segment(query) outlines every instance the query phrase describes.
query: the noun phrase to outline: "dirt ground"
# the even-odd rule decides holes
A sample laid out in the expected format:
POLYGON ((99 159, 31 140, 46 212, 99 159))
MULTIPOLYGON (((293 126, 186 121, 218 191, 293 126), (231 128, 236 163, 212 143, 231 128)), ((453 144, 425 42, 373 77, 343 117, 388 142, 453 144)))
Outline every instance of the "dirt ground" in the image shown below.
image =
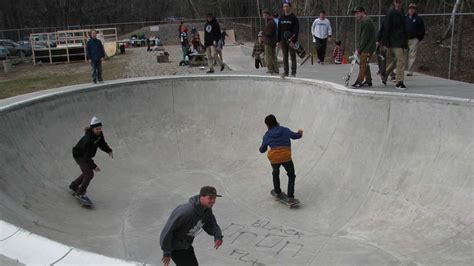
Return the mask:
MULTIPOLYGON (((42 66, 34 65, 30 62, 16 65, 11 73, 4 73, 2 68, 0 75, 0 99, 41 90, 71 85, 91 82, 90 64, 85 61, 69 63, 43 64, 42 66)), ((170 62, 164 63, 157 63, 156 57, 160 52, 147 52, 145 47, 141 48, 131 48, 127 49, 125 54, 112 57, 103 62, 103 76, 104 80, 149 76, 170 75, 180 75, 204 73, 206 71, 199 67, 180 67, 179 62, 182 58, 182 54, 180 46, 164 46, 165 50, 170 54, 169 58, 170 62)))

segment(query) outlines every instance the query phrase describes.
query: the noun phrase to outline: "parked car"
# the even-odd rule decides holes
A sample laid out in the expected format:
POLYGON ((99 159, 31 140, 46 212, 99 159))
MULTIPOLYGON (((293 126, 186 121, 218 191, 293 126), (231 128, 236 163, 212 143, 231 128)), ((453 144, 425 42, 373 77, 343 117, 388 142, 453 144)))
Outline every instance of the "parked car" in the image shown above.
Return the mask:
POLYGON ((4 60, 9 58, 10 54, 8 49, 2 46, 0 46, 0 60, 4 60))
MULTIPOLYGON (((29 41, 18 41, 17 43, 26 47, 30 49, 32 48, 32 43, 29 41)), ((37 49, 46 48, 48 47, 40 43, 36 43, 35 41, 35 48, 37 49)))
POLYGON ((22 57, 25 56, 31 56, 32 54, 32 49, 25 46, 19 44, 11 40, 6 39, 2 39, 1 41, 0 39, 0 46, 3 46, 9 50, 10 55, 14 55, 22 57))

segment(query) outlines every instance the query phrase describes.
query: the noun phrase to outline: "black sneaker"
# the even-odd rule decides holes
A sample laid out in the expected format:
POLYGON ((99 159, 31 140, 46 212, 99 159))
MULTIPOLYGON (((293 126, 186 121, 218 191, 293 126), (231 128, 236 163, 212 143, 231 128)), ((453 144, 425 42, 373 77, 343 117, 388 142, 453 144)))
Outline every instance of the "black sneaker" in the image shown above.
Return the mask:
POLYGON ((396 84, 396 89, 401 90, 405 90, 407 89, 403 82, 402 81, 396 84))
POLYGON ((296 77, 296 74, 291 74, 291 77, 296 77))
POLYGON ((207 74, 214 73, 214 70, 210 70, 206 72, 207 74))
POLYGON ((363 84, 359 83, 360 82, 356 82, 350 86, 353 88, 359 88, 363 87, 363 84))
POLYGON ((387 75, 382 75, 382 83, 385 85, 387 85, 387 81, 388 77, 387 75))
POLYGON ((224 63, 223 65, 222 63, 220 70, 221 71, 223 71, 225 67, 224 63))
POLYGON ((365 81, 360 85, 365 86, 372 87, 372 82, 365 81))
POLYGON ((300 201, 297 200, 293 197, 288 197, 288 204, 294 204, 300 201))

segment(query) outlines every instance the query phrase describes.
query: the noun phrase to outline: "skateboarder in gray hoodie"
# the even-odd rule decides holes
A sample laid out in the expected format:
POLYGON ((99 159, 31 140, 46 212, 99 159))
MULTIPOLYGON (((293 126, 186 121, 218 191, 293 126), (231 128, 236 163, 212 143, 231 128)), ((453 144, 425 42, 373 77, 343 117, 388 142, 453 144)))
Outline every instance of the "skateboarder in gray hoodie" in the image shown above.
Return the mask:
POLYGON ((163 251, 163 256, 162 261, 165 266, 168 266, 171 258, 175 262, 177 266, 189 266, 198 265, 192 244, 195 237, 202 229, 212 236, 214 235, 215 249, 217 249, 222 245, 223 237, 219 226, 213 214, 212 209, 217 197, 221 197, 221 195, 217 195, 216 188, 209 186, 205 186, 201 188, 199 195, 190 198, 188 203, 181 205, 174 209, 161 233, 160 240, 160 244, 163 251))

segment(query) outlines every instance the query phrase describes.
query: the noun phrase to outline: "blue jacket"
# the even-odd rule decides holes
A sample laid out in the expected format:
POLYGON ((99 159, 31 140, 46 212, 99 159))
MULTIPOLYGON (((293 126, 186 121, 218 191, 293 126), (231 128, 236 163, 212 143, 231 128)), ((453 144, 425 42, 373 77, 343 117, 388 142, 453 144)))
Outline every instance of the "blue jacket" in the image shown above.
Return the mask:
POLYGON ((87 56, 89 60, 90 59, 94 61, 99 61, 102 59, 101 58, 105 57, 105 53, 104 48, 100 40, 96 38, 97 39, 94 39, 90 38, 86 45, 87 56))
POLYGON ((263 153, 267 151, 267 146, 270 146, 270 148, 283 147, 291 147, 290 139, 299 139, 303 136, 301 134, 294 132, 287 128, 282 126, 277 126, 268 130, 263 137, 262 145, 259 149, 260 152, 263 153))

